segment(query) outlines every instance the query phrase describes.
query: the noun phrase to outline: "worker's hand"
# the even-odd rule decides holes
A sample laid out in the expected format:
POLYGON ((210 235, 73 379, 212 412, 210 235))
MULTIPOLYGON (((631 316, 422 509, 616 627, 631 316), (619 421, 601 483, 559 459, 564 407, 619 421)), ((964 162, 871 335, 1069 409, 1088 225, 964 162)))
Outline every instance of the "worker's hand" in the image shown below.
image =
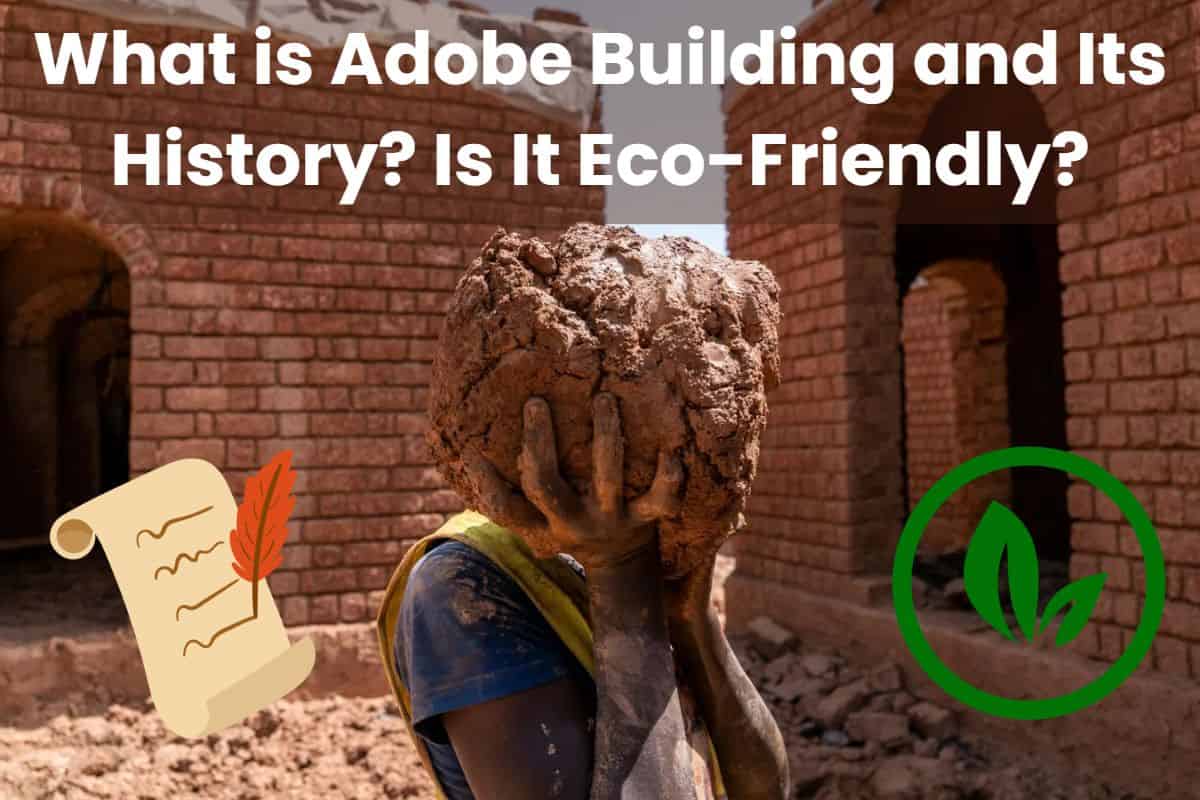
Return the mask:
POLYGON ((627 503, 624 499, 624 443, 616 398, 604 392, 593 400, 593 480, 590 493, 580 496, 567 483, 560 474, 550 407, 543 398, 533 397, 524 406, 524 444, 518 464, 524 497, 509 491, 495 471, 481 456, 475 456, 474 471, 482 476, 480 490, 487 504, 509 523, 539 539, 550 538, 561 551, 569 553, 590 569, 612 566, 657 546, 657 520, 678 514, 684 473, 676 456, 661 452, 654 482, 645 494, 627 503))
MULTIPOLYGON (((681 577, 666 581, 664 586, 666 607, 673 633, 682 626, 709 622, 718 618, 711 601, 716 562, 721 542, 716 542, 713 549, 704 555, 693 569, 681 577)), ((732 535, 742 531, 748 523, 740 508, 726 512, 721 521, 732 535)))

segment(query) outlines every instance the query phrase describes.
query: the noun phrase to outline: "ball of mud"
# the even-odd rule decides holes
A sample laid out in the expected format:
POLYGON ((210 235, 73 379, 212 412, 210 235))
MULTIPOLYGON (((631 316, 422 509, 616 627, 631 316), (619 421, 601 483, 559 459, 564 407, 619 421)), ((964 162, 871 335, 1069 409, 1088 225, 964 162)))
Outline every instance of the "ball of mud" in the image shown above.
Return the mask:
MULTIPOLYGON (((625 497, 630 500, 647 490, 654 479, 660 450, 676 454, 686 474, 679 516, 659 522, 661 553, 667 575, 682 575, 714 552, 739 526, 754 475, 767 409, 765 392, 778 383, 778 287, 771 273, 760 263, 730 260, 687 238, 646 239, 628 229, 580 223, 552 244, 499 230, 457 284, 435 357, 430 397, 430 445, 443 474, 467 505, 505 525, 506 520, 483 504, 463 455, 475 449, 507 480, 518 487, 523 405, 533 395, 545 398, 552 409, 561 473, 583 495, 591 490, 592 399, 600 391, 617 397, 625 436, 625 497)), ((529 541, 539 556, 554 553, 553 541, 529 541)))

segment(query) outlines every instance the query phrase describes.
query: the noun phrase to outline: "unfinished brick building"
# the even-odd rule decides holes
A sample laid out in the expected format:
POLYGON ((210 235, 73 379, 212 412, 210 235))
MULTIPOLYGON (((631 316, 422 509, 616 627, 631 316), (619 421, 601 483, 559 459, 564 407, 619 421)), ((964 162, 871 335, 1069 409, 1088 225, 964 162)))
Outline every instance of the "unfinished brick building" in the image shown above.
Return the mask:
MULTIPOLYGON (((1167 562, 1167 609, 1147 667, 1167 677, 1200 678, 1200 329, 1200 3, 1187 0, 1078 0, 1070 2, 944 0, 940 2, 824 0, 800 28, 799 40, 896 43, 897 89, 893 101, 877 107, 856 104, 847 88, 759 86, 726 95, 728 147, 746 153, 754 131, 785 131, 794 142, 817 142, 824 125, 835 125, 843 143, 961 142, 965 130, 1001 130, 1008 141, 1049 142, 1058 130, 1081 130, 1091 143, 1073 186, 1061 190, 1048 176, 1025 211, 993 192, 903 188, 791 188, 783 174, 767 189, 750 186, 748 174, 734 174, 728 188, 731 254, 764 261, 775 271, 784 293, 783 385, 775 395, 752 506, 752 531, 738 545, 739 569, 730 587, 730 610, 742 618, 769 611, 795 627, 902 653, 890 613, 890 564, 907 511, 933 480, 966 458, 1010 443, 1067 447, 1105 466, 1130 486, 1155 521, 1167 562), (925 87, 910 71, 914 49, 925 42, 993 41, 1012 46, 1040 39, 1043 28, 1058 29, 1063 78, 1053 87, 925 87), (1154 41, 1166 51, 1166 81, 1158 86, 1080 86, 1073 78, 1080 31, 1117 32, 1125 42, 1154 41)), ((1072 577, 1106 571, 1109 580, 1095 616, 1074 649, 1103 663, 1122 653, 1140 616, 1142 590, 1140 548, 1121 516, 1091 488, 1044 473, 1017 470, 950 511, 949 525, 925 545, 949 550, 965 545, 986 499, 1004 500, 1028 523, 1043 558, 1068 559, 1072 577)), ((1010 647, 946 633, 938 640, 944 657, 1012 694, 1055 685, 1075 654, 1013 661, 1010 647)), ((1140 735, 1097 717, 1121 704, 1116 700, 1082 716, 1097 740, 1140 735)), ((1161 766, 1169 746, 1160 741, 1144 763, 1161 766)), ((1046 724, 1021 731, 1063 732, 1046 724)))
MULTIPOLYGON (((570 146, 564 146, 562 188, 513 189, 503 178, 479 189, 435 187, 432 146, 436 131, 491 146, 498 164, 511 163, 511 132, 547 132, 564 141, 578 133, 571 125, 466 86, 397 87, 255 86, 252 35, 238 38, 238 86, 175 87, 111 86, 69 87, 47 87, 36 57, 33 33, 129 29, 131 40, 155 43, 202 40, 196 29, 138 25, 31 0, 0 3, 0 326, 3 394, 0 447, 8 459, 2 496, 11 512, 0 545, 35 544, 44 550, 50 522, 74 504, 175 458, 201 456, 225 471, 239 496, 243 478, 281 449, 292 448, 299 469, 297 522, 272 587, 288 624, 367 620, 375 612, 371 593, 382 588, 407 544, 434 528, 460 505, 433 470, 424 442, 427 375, 443 306, 461 270, 498 224, 548 236, 577 220, 601 220, 603 191, 577 188, 570 146), (419 151, 394 190, 377 174, 353 209, 339 208, 335 191, 325 187, 112 188, 112 143, 115 132, 159 132, 180 125, 189 141, 222 141, 239 131, 260 142, 372 142, 393 128, 413 132, 419 151)), ((571 14, 539 11, 534 33, 573 27, 571 14)), ((337 50, 316 50, 315 75, 330 73, 337 50)))

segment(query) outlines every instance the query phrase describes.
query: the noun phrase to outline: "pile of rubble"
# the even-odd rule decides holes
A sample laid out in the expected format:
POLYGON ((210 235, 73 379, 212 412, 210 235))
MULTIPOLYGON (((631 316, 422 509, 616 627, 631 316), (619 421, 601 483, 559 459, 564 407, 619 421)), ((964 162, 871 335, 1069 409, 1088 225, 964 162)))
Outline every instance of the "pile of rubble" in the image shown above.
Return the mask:
POLYGON ((986 744, 962 736, 954 711, 921 699, 906 691, 904 673, 894 662, 865 667, 851 664, 836 652, 802 646, 795 636, 768 618, 758 618, 749 625, 749 634, 733 641, 738 655, 781 726, 788 746, 794 797, 818 800, 1100 800, 1137 800, 1083 776, 1052 775, 1031 758, 1019 764, 993 757, 986 744))
MULTIPOLYGON (((967 595, 963 576, 965 568, 965 550, 947 553, 918 555, 914 566, 913 589, 914 604, 918 609, 951 610, 972 610, 972 605, 967 595)), ((1039 564, 1039 608, 1043 607, 1061 589, 1070 582, 1068 563, 1060 561, 1042 560, 1039 564)), ((999 574, 998 589, 1002 606, 1011 613, 1010 583, 1007 576, 1007 562, 999 574)))

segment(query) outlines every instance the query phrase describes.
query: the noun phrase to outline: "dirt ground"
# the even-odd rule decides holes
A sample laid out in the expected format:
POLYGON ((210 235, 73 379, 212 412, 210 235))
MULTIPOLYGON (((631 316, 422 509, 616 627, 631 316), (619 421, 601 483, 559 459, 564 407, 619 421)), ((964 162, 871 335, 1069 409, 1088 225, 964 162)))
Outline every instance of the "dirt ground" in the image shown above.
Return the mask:
MULTIPOLYGON (((101 712, 64 713, 35 728, 0 728, 0 798, 160 798, 186 795, 225 800, 285 797, 433 799, 432 787, 389 699, 348 699, 335 697, 304 702, 280 702, 244 724, 194 743, 170 735, 148 707, 113 706, 101 712)), ((789 744, 795 797, 834 800, 1122 800, 1133 799, 1082 776, 1052 776, 1034 762, 1002 759, 987 743, 959 738, 953 713, 915 701, 903 688, 904 676, 891 664, 854 665, 832 652, 803 647, 791 637, 767 629, 765 635, 740 638, 735 645, 780 723, 789 744)))
POLYGON ((435 796, 400 718, 393 713, 390 699, 357 700, 331 698, 300 703, 283 701, 256 715, 249 722, 195 743, 167 733, 156 715, 146 710, 115 706, 102 715, 73 718, 64 715, 35 730, 0 729, 0 798, 111 798, 118 800, 196 796, 218 800, 254 800, 258 798, 410 798, 432 800, 435 796))

